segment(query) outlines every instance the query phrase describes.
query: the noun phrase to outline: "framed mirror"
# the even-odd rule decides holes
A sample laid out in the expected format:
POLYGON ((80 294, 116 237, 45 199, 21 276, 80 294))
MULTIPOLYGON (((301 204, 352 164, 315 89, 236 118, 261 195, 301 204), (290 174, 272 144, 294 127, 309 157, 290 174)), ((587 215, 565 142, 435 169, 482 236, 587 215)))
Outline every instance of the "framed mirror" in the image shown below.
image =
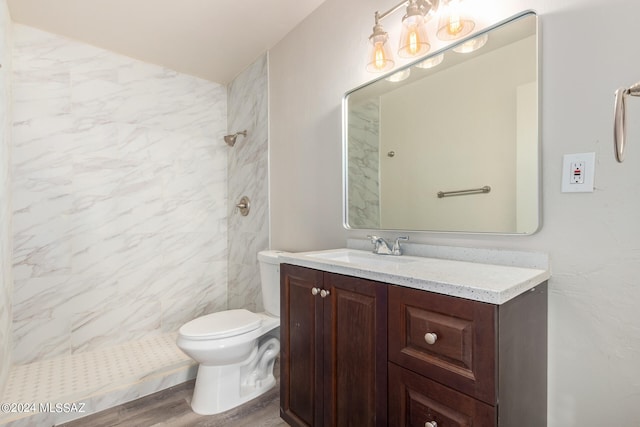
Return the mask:
POLYGON ((365 85, 348 92, 343 99, 344 226, 348 229, 358 229, 515 234, 533 234, 540 226, 539 86, 538 19, 534 12, 526 12, 473 35, 365 85), (470 44, 486 41, 481 48, 470 53, 462 53, 470 44), (393 81, 407 73, 408 77, 401 81, 393 81))

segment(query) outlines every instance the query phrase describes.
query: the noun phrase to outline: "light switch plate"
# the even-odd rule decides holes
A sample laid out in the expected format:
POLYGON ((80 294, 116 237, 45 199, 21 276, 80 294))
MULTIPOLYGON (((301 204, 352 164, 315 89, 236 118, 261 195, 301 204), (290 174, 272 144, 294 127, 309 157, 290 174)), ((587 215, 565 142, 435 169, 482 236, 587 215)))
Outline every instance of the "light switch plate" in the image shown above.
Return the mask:
POLYGON ((594 192, 595 162, 595 152, 589 153, 565 154, 563 158, 562 185, 562 192, 594 192))

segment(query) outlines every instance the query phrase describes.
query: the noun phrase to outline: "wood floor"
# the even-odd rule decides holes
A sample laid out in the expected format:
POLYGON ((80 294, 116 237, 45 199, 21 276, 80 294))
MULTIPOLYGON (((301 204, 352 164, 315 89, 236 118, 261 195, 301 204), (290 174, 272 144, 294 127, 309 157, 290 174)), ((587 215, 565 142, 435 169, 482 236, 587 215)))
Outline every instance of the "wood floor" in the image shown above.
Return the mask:
MULTIPOLYGON (((245 404, 221 414, 206 416, 195 414, 189 405, 195 381, 193 380, 165 390, 107 410, 61 425, 65 427, 158 427, 162 426, 179 427, 216 427, 220 426, 231 427, 265 427, 288 426, 279 416, 279 380, 274 388, 261 396, 245 404)), ((279 378, 277 362, 274 374, 279 378)))

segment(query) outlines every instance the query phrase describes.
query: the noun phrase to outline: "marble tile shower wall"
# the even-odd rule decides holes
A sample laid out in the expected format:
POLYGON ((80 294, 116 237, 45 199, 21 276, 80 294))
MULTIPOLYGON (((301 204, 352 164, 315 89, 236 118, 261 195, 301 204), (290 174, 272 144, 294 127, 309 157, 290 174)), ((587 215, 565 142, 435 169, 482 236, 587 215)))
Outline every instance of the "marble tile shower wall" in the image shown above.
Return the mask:
POLYGON ((351 109, 352 112, 349 117, 349 133, 350 137, 349 152, 349 163, 357 173, 352 173, 350 167, 349 180, 349 225, 355 228, 380 228, 380 210, 379 165, 380 161, 379 150, 379 101, 368 101, 351 109))
POLYGON ((11 108, 10 104, 11 94, 10 86, 11 80, 11 25, 6 0, 0 0, 0 144, 0 396, 3 391, 11 364, 12 340, 12 317, 11 313, 12 301, 12 276, 11 213, 11 187, 10 183, 11 157, 10 146, 11 124, 11 108))
POLYGON ((229 198, 229 278, 228 293, 229 308, 246 308, 252 310, 262 310, 259 265, 256 257, 258 251, 269 248, 268 187, 268 101, 267 97, 268 67, 268 58, 265 54, 234 79, 228 88, 228 108, 229 132, 247 130, 247 138, 239 137, 234 147, 229 149, 229 182, 228 186, 229 198), (245 217, 233 212, 235 205, 244 194, 251 200, 251 209, 249 215, 245 217))
POLYGON ((13 152, 14 307, 13 311, 14 363, 20 364, 93 349, 176 330, 181 324, 201 314, 227 308, 227 147, 221 142, 226 130, 226 87, 142 62, 24 26, 14 25, 14 99, 13 152))

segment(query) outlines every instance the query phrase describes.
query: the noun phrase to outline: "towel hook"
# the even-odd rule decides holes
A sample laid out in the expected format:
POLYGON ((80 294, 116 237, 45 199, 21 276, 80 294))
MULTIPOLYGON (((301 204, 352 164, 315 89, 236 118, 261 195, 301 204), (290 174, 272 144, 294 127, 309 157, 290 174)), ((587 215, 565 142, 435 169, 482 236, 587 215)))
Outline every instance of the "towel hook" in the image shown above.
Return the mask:
POLYGON ((615 93, 614 122, 614 144, 616 160, 620 163, 622 163, 624 159, 624 153, 626 138, 626 118, 626 96, 640 96, 640 81, 629 88, 619 88, 615 93))

